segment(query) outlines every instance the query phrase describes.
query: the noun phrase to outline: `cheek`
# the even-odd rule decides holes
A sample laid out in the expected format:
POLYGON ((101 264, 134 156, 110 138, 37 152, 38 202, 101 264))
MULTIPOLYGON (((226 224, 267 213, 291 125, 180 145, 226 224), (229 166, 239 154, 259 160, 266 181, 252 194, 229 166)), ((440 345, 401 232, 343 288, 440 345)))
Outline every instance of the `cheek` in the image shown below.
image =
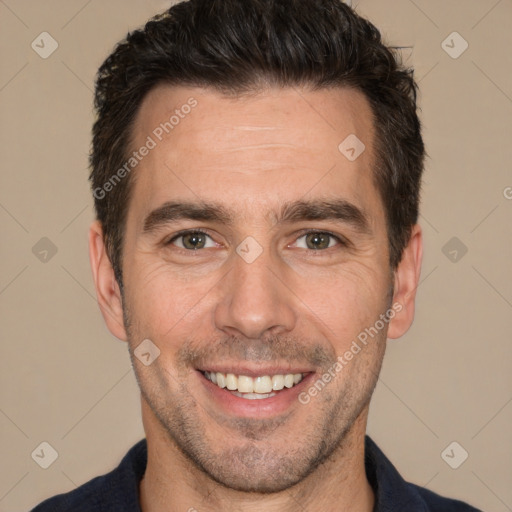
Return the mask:
POLYGON ((126 296, 133 318, 138 326, 140 335, 164 341, 170 342, 185 329, 190 335, 190 323, 198 327, 200 321, 206 318, 204 313, 207 302, 208 291, 214 286, 215 278, 213 273, 203 276, 200 280, 188 278, 186 268, 178 272, 170 269, 167 263, 160 261, 150 261, 141 257, 132 263, 132 268, 137 270, 130 273, 130 278, 126 283, 126 296))
MULTIPOLYGON (((311 336, 318 336, 330 343, 337 353, 342 352, 360 332, 373 323, 386 308, 386 299, 389 283, 381 265, 376 264, 375 255, 366 254, 364 258, 349 260, 341 264, 328 266, 305 264, 301 265, 283 266, 280 270, 290 289, 298 299, 293 301, 298 321, 296 329, 311 336)), ((127 265, 126 295, 134 323, 133 336, 153 339, 165 344, 169 354, 179 349, 179 340, 194 334, 206 335, 214 329, 214 315, 216 307, 223 298, 215 290, 224 273, 219 269, 198 274, 197 266, 189 270, 183 267, 178 271, 161 259, 139 252, 127 265)))
POLYGON ((359 263, 351 263, 335 271, 331 270, 325 270, 310 276, 303 275, 297 279, 295 289, 298 296, 303 300, 305 307, 303 313, 311 318, 314 323, 320 324, 320 328, 337 352, 344 349, 363 330, 374 323, 381 313, 385 312, 387 305, 387 298, 389 283, 381 269, 359 263))

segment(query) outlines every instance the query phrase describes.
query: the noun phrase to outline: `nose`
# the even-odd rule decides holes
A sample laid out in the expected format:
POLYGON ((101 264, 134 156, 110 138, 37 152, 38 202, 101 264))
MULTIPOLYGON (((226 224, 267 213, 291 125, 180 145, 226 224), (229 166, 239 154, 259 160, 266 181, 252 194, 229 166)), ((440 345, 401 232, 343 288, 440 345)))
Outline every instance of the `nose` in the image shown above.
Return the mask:
POLYGON ((268 251, 264 251, 255 261, 249 263, 237 254, 233 255, 232 267, 220 284, 220 296, 215 311, 215 326, 229 335, 242 336, 251 339, 259 339, 265 335, 277 335, 287 333, 293 330, 296 324, 296 311, 294 304, 297 300, 290 287, 286 284, 285 265, 280 265, 269 256, 268 251))

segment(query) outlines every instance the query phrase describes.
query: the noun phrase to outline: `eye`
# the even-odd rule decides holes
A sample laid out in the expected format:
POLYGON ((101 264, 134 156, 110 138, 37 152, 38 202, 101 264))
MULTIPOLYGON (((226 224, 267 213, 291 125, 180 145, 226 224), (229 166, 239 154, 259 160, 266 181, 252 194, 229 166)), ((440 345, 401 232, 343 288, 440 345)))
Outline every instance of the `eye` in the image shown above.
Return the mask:
POLYGON ((167 242, 167 245, 173 244, 180 248, 188 250, 195 250, 207 248, 216 247, 216 244, 207 233, 199 230, 192 231, 187 231, 179 233, 167 242))
POLYGON ((315 251, 327 249, 332 247, 336 245, 344 245, 343 241, 338 237, 328 232, 311 231, 299 237, 295 243, 295 246, 306 249, 315 251))

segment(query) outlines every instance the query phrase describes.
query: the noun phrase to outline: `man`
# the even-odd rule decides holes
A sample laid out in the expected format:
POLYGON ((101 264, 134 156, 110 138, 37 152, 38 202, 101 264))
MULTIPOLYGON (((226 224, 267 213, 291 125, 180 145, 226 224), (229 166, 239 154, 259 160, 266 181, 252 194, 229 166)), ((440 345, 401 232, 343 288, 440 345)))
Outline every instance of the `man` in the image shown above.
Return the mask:
POLYGON ((37 506, 34 511, 337 511, 469 511, 477 509, 405 482, 371 439, 365 435, 370 399, 380 371, 387 338, 400 338, 412 323, 422 255, 422 240, 417 218, 424 150, 416 108, 416 87, 411 71, 402 68, 380 38, 378 30, 338 0, 193 0, 178 4, 126 38, 100 68, 96 88, 96 112, 90 173, 98 220, 90 228, 90 257, 99 304, 110 332, 127 342, 141 393, 142 415, 146 438, 133 447, 115 471, 37 506))

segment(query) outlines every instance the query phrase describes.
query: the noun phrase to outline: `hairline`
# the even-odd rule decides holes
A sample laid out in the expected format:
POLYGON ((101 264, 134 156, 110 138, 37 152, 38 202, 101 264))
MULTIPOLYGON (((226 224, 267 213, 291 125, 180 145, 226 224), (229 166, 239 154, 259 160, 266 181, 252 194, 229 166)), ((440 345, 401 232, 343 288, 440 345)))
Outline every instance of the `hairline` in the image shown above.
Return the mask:
MULTIPOLYGON (((371 154, 370 170, 372 175, 372 181, 382 205, 386 220, 385 225, 389 256, 391 257, 392 252, 388 210, 381 191, 379 180, 379 175, 386 172, 392 172, 391 180, 395 180, 395 174, 393 169, 387 170, 385 163, 379 165, 379 161, 385 162, 386 151, 383 147, 384 141, 383 134, 376 117, 371 99, 362 87, 340 80, 336 83, 319 84, 306 79, 299 83, 283 84, 273 77, 257 75, 250 83, 233 86, 218 85, 199 81, 163 79, 152 84, 140 99, 131 123, 126 127, 126 146, 123 156, 124 161, 129 158, 130 153, 137 150, 135 139, 137 128, 144 105, 150 95, 160 88, 167 89, 187 88, 219 93, 221 99, 251 99, 267 93, 271 90, 281 90, 303 88, 306 92, 350 90, 358 92, 365 100, 368 107, 372 132, 371 137, 371 154)), ((123 258, 126 227, 135 184, 139 173, 134 169, 127 177, 125 192, 126 202, 124 206, 124 215, 120 223, 120 248, 111 247, 112 252, 118 251, 119 278, 122 283, 123 269, 123 258)), ((390 264, 392 272, 395 269, 390 264)))

